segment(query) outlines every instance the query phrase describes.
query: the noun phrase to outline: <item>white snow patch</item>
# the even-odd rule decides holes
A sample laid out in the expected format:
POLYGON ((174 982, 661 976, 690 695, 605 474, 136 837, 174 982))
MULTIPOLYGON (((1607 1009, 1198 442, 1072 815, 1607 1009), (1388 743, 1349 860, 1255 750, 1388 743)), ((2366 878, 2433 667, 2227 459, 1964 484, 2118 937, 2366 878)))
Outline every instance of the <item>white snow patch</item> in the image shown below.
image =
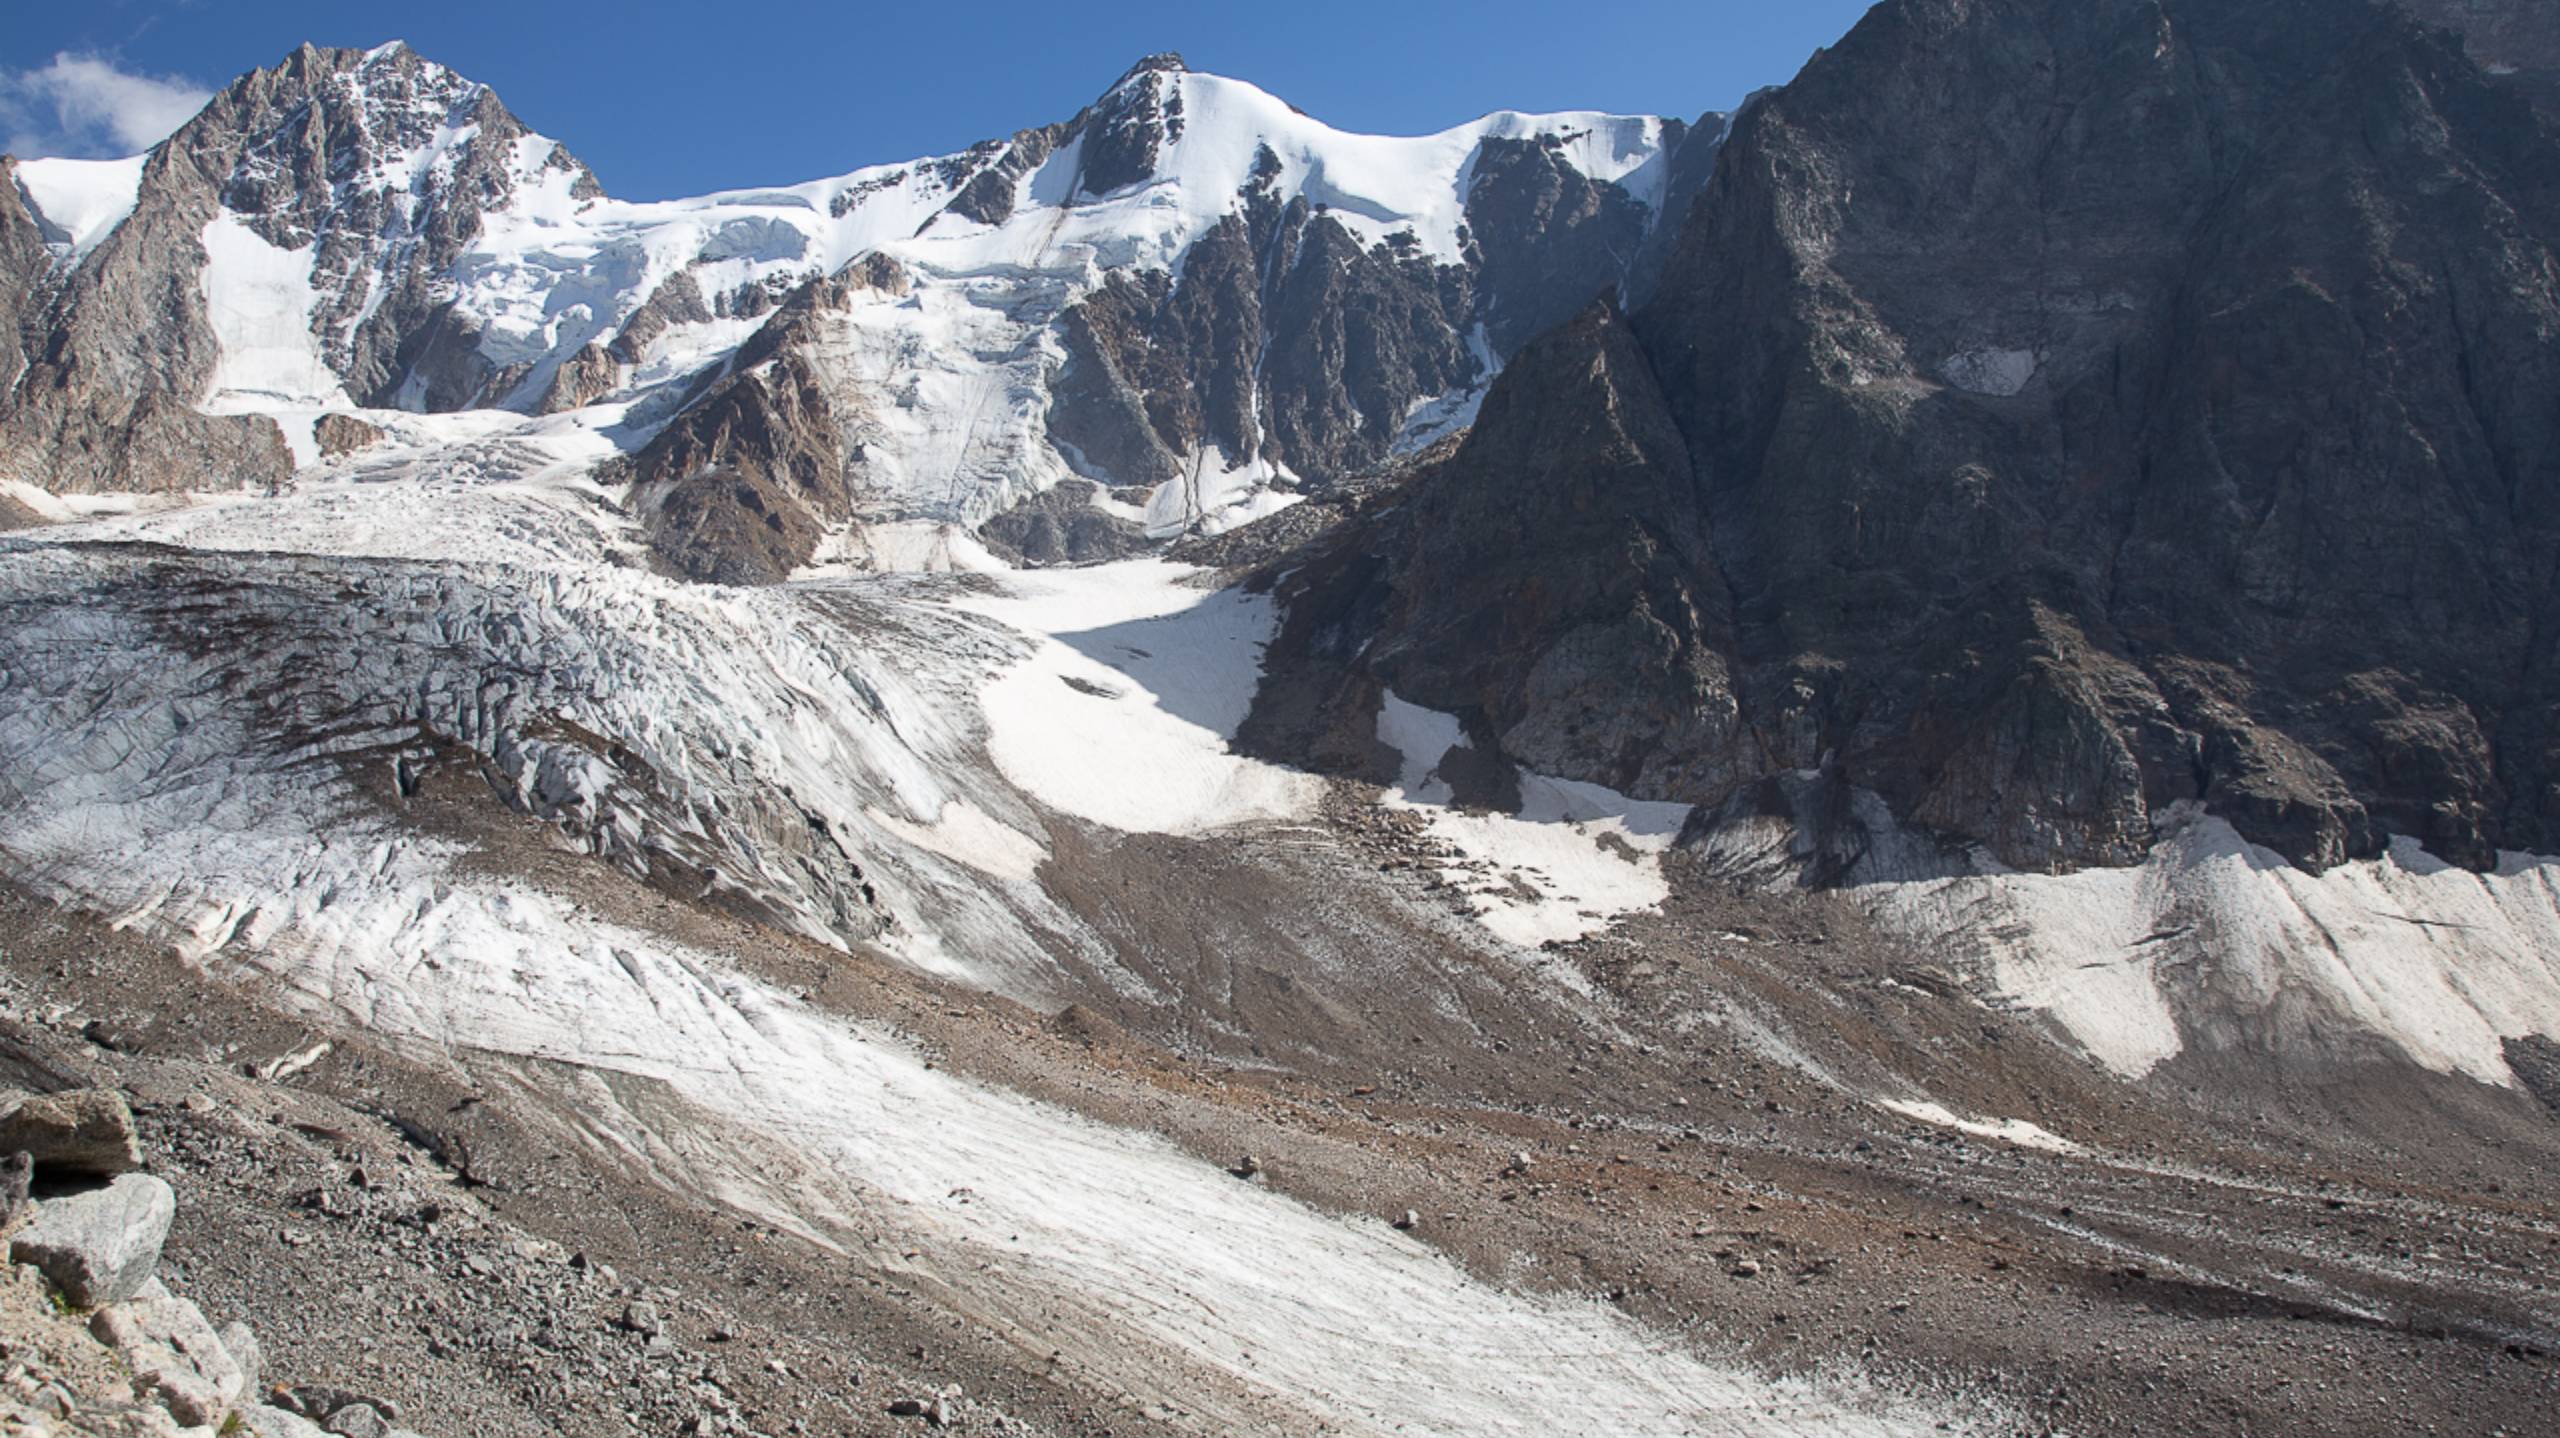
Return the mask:
POLYGON ((1031 882, 1049 855, 1045 844, 990 817, 964 799, 946 801, 938 820, 928 825, 908 821, 874 807, 866 811, 877 823, 920 847, 962 863, 991 877, 1016 882, 1031 882))
POLYGON ((1221 533, 1291 506, 1303 497, 1289 487, 1296 482, 1293 474, 1257 455, 1241 463, 1230 462, 1219 447, 1210 444, 1193 456, 1184 474, 1155 487, 1140 517, 1150 539, 1163 539, 1186 535, 1221 533))
POLYGON ((969 596, 954 602, 1037 638, 1030 657, 996 676, 983 692, 990 755, 1007 780, 1052 809, 1127 832, 1194 833, 1240 823, 1298 818, 1311 812, 1321 787, 1314 778, 1236 754, 1229 746, 1261 680, 1260 658, 1276 623, 1270 600, 1231 589, 1211 592, 1189 582, 1200 570, 1159 560, 1140 560, 1081 569, 1022 572, 1005 577, 1000 594, 969 596))
POLYGON ((18 184, 44 229, 47 241, 64 246, 75 261, 86 256, 118 226, 134 209, 148 154, 119 159, 91 160, 52 158, 23 161, 17 168, 18 184))
POLYGON ((218 503, 237 496, 216 494, 111 492, 90 494, 71 493, 55 494, 25 481, 0 479, 0 496, 13 500, 47 523, 76 523, 96 518, 166 510, 204 502, 218 503))
POLYGON ((2017 1119, 1967 1119, 1933 1101, 1879 1100, 1879 1107, 1914 1120, 2028 1148, 2068 1155, 2084 1152, 2081 1146, 2028 1121, 2017 1119))
POLYGON ((1439 865, 1441 876, 1459 885, 1480 922, 1498 938, 1525 947, 1586 937, 1628 913, 1655 908, 1669 895, 1659 856, 1676 839, 1691 813, 1688 805, 1633 800, 1602 786, 1520 772, 1521 808, 1513 815, 1471 812, 1450 807, 1452 792, 1438 771, 1449 752, 1471 747, 1455 717, 1410 704, 1390 691, 1384 695, 1376 735, 1401 756, 1399 782, 1386 803, 1425 815, 1429 834, 1458 851, 1457 859, 1439 865))
POLYGON ((2502 1040, 2535 1033, 2560 1036, 2560 859, 2513 855, 2493 874, 2475 874, 2430 857, 2413 839, 2397 839, 2385 856, 2311 875, 2243 839, 2227 822, 2181 810, 2168 816, 2164 839, 2141 866, 2063 875, 1995 874, 1856 889, 1884 918, 1916 936, 1972 950, 2011 999, 2049 1013, 2095 1058, 2136 1077, 2196 1044, 2220 1049, 2254 1041, 2299 1050, 2346 1050, 2367 1036, 2381 1036, 2422 1066, 2495 1084, 2513 1083, 2502 1040))
POLYGON ((234 213, 224 209, 202 233, 208 261, 200 279, 220 357, 204 408, 211 413, 263 413, 278 409, 352 408, 352 403, 321 356, 310 322, 318 297, 311 282, 314 247, 288 251, 272 245, 234 213))

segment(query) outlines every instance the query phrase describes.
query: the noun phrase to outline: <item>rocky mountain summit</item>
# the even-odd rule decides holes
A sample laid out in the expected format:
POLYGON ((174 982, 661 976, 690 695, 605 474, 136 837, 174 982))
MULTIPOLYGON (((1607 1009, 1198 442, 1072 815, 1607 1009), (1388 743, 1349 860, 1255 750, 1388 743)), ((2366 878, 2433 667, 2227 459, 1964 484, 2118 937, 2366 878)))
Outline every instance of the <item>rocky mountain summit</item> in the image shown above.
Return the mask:
POLYGON ((1168 535, 1371 464, 1457 424, 1506 355, 1596 294, 1634 286, 1721 137, 1721 121, 1499 114, 1442 135, 1391 141, 1333 132, 1247 85, 1191 73, 1175 55, 1146 58, 1077 116, 951 155, 783 189, 645 206, 612 201, 563 146, 529 131, 487 90, 395 43, 369 51, 304 49, 239 81, 136 167, 38 161, 0 201, 0 252, 26 344, 5 410, 12 478, 46 493, 276 486, 325 458, 358 410, 585 412, 618 455, 612 476, 671 568, 717 581, 776 580, 883 520, 979 523, 1074 476, 1137 496, 1115 515, 1168 535))
POLYGON ((2311 870, 2377 852, 2395 832, 2474 868, 2560 841, 2560 752, 2551 729, 2555 455, 2560 153, 2549 124, 2445 34, 2362 0, 2047 5, 2030 0, 1894 0, 1740 117, 1654 298, 1628 312, 1604 305, 1532 346, 1500 380, 1469 443, 1294 590, 1291 651, 1467 717, 1483 742, 1536 769, 1715 807, 1771 775, 1820 768, 1882 795, 1898 818, 2027 870, 2128 863, 2150 848, 2157 814, 2194 800, 2311 870))
POLYGON ((53 492, 208 489, 282 484, 296 459, 273 419, 238 411, 268 403, 401 403, 446 409, 503 399, 536 361, 505 370, 453 307, 452 267, 492 212, 551 175, 571 196, 594 194, 594 180, 560 148, 530 135, 488 91, 396 44, 365 52, 302 47, 276 67, 242 77, 140 163, 128 194, 108 196, 112 217, 76 239, 56 225, 50 262, 19 237, 46 229, 48 195, 96 202, 105 162, 39 162, 48 175, 25 169, 0 204, 0 255, 20 304, 21 372, 0 415, 11 476, 53 492))

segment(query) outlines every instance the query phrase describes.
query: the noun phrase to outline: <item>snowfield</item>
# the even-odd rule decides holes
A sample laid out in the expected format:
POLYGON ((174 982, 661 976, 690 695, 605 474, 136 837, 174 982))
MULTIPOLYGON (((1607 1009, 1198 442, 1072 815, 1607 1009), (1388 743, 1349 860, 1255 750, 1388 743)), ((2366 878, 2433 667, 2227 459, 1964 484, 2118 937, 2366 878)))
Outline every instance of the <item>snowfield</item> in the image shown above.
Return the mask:
POLYGON ((1050 808, 1125 832, 1196 833, 1232 824, 1300 818, 1312 812, 1320 790, 1316 779, 1232 753, 1228 744, 1246 715, 1261 677, 1260 657, 1275 623, 1269 599, 1232 590, 1213 592, 1189 582, 1197 571, 1157 560, 1082 569, 1026 573, 1003 579, 1000 595, 962 600, 962 606, 1042 637, 1028 657, 998 678, 980 696, 990 727, 989 755, 1010 782, 1050 808))
POLYGON ((69 260, 85 257, 134 209, 148 155, 106 160, 49 158, 21 161, 15 170, 18 185, 44 230, 46 240, 69 260))
POLYGON ((2048 1013, 2076 1042, 2120 1073, 2136 1077, 2190 1049, 2261 1048, 2332 1058, 2378 1040, 2425 1067, 2494 1084, 2514 1084, 2502 1041, 2523 1035, 2560 1033, 2560 860, 2509 854, 2495 873, 2478 874, 2441 862, 2404 837, 2385 856, 2310 875, 2243 839, 2224 821, 2182 810, 2143 866, 2059 876, 1996 874, 1874 886, 1858 891, 1890 925, 1969 954, 2012 1001, 2048 1013))
POLYGON ((1417 707, 1389 692, 1383 696, 1377 736, 1402 757, 1400 779, 1388 805, 1424 815, 1428 832, 1458 856, 1438 872, 1460 886, 1480 922, 1496 936, 1524 948, 1590 936, 1625 914, 1657 907, 1670 893, 1658 860, 1686 824, 1691 806, 1631 800, 1601 786, 1521 772, 1519 809, 1505 815, 1453 807, 1451 787, 1438 773, 1452 752, 1472 747, 1456 717, 1417 707))

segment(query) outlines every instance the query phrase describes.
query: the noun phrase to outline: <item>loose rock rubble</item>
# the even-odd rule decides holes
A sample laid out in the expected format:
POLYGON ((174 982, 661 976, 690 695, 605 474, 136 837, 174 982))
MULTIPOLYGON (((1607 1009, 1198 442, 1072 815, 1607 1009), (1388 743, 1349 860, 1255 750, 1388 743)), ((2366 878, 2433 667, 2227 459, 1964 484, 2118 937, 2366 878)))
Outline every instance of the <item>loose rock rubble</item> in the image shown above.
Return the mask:
POLYGON ((0 1301, 0 1434, 105 1435, 247 1434, 273 1438, 337 1433, 342 1438, 415 1438, 386 1402, 340 1390, 306 1386, 260 1392, 263 1356, 252 1329, 236 1320, 218 1328, 196 1303, 171 1291, 158 1272, 178 1205, 170 1183, 139 1170, 143 1157, 134 1116, 122 1095, 101 1088, 18 1096, 0 1114, 0 1143, 14 1146, 0 1170, 22 1201, 8 1205, 10 1271, 0 1301))

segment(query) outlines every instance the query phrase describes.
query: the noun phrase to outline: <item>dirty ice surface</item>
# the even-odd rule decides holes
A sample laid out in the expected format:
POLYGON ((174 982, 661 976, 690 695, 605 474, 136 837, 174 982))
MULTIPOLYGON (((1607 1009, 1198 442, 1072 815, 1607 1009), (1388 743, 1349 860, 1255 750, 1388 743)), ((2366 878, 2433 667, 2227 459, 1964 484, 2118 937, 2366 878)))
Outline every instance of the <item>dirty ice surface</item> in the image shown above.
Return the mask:
MULTIPOLYGON (((346 781, 244 742, 257 718, 136 650, 104 653, 90 680, 0 701, 0 861, 29 884, 173 943, 190 963, 429 1058, 492 1064, 534 1058, 655 1083, 574 1084, 560 1096, 580 1128, 683 1186, 939 1286, 966 1312, 1113 1385, 1195 1413, 1209 1431, 1874 1435, 1927 1432, 1938 1417, 1837 1385, 1771 1379, 1694 1355, 1593 1301, 1517 1295, 1476 1282, 1440 1253, 1373 1220, 1337 1218, 1234 1178, 1166 1143, 949 1074, 887 1034, 787 998, 718 956, 609 921, 557 896, 464 867, 459 846, 406 833, 360 804, 346 781)), ((998 865, 1029 857, 954 800, 933 826, 950 847, 998 865)), ((1086 617, 1142 626, 1199 612, 1162 595, 1117 611, 1093 599, 1086 617)), ((0 572, 43 583, 45 556, 0 551, 0 572)), ((1158 673, 1165 705, 1205 702, 1158 673)), ((125 630, 107 622, 84 629, 96 652, 125 630)))
POLYGON ((1450 752, 1471 747, 1456 717, 1416 706, 1388 691, 1377 722, 1377 736, 1402 757, 1399 781, 1387 803, 1423 815, 1431 835, 1458 852, 1439 872, 1460 886, 1480 922, 1500 939, 1526 947, 1589 936, 1625 914, 1658 906, 1669 894, 1659 857, 1678 835, 1690 812, 1687 805, 1632 800, 1601 786, 1521 772, 1519 780, 1521 808, 1509 815, 1456 808, 1439 768, 1450 752))

